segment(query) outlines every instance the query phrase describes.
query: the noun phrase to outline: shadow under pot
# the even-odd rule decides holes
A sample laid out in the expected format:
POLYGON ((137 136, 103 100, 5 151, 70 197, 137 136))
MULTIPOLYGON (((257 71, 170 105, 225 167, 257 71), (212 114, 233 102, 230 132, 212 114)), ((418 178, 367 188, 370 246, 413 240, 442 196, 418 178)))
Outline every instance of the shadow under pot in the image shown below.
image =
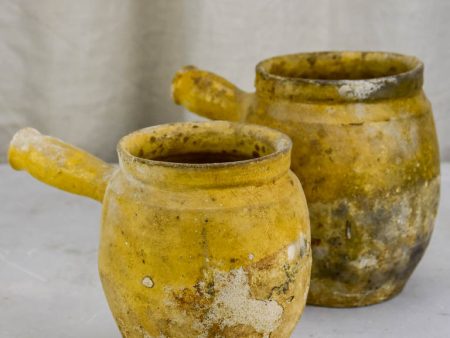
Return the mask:
POLYGON ((304 309, 310 281, 311 253, 308 211, 303 191, 298 179, 289 169, 290 163, 291 141, 286 135, 265 127, 224 122, 168 124, 139 130, 124 137, 118 144, 119 167, 108 164, 81 150, 29 128, 19 131, 12 140, 9 151, 9 162, 15 169, 25 170, 38 179, 67 191, 87 196, 103 202, 103 212, 99 256, 99 269, 102 283, 111 310, 124 337, 269 337, 289 337, 304 309))
POLYGON ((311 219, 313 263, 308 303, 334 307, 349 307, 373 304, 391 298, 400 292, 420 260, 430 240, 438 205, 439 193, 439 153, 431 106, 422 89, 423 79, 423 64, 418 58, 393 53, 375 52, 321 52, 279 56, 260 62, 256 68, 256 93, 246 93, 217 75, 191 67, 185 67, 176 74, 172 87, 174 100, 192 111, 209 118, 242 121, 264 125, 283 131, 293 139, 292 161, 291 167, 302 183, 308 203, 311 219))

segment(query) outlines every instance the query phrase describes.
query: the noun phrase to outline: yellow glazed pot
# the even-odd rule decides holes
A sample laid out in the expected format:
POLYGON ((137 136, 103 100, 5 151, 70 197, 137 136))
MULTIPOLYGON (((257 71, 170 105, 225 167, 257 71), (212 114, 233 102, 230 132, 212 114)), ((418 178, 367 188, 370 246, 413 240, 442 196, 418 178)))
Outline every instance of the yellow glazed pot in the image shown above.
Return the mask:
POLYGON ((256 93, 252 94, 243 92, 219 76, 187 66, 175 75, 172 88, 174 100, 193 111, 209 118, 251 122, 275 128, 288 134, 293 141, 292 168, 302 183, 310 210, 313 256, 311 284, 308 302, 312 304, 337 307, 363 306, 386 300, 400 292, 424 253, 430 239, 439 198, 439 154, 431 107, 422 89, 423 77, 423 64, 416 58, 392 53, 372 52, 324 52, 280 56, 263 61, 256 66, 256 93))
POLYGON ((269 128, 225 122, 169 124, 140 130, 124 137, 118 145, 119 169, 57 139, 42 135, 33 129, 23 129, 14 136, 9 149, 9 163, 16 169, 24 169, 40 180, 70 192, 81 194, 104 202, 99 257, 99 269, 104 291, 123 337, 289 337, 304 309, 309 286, 311 254, 308 210, 302 188, 296 176, 289 170, 291 142, 287 136, 269 128))

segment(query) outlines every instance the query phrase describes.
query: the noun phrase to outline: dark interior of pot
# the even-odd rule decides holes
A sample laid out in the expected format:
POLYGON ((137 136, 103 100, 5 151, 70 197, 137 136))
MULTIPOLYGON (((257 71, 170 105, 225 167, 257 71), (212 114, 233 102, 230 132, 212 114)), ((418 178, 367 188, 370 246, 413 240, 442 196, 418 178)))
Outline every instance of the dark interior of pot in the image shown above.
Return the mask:
POLYGON ((152 160, 159 161, 177 163, 204 164, 211 163, 223 163, 240 161, 253 159, 258 157, 250 157, 243 154, 233 153, 229 153, 224 151, 219 153, 213 152, 195 152, 189 153, 173 154, 151 158, 152 160))
POLYGON ((121 146, 125 148, 130 155, 143 159, 164 162, 190 164, 227 163, 254 159, 266 156, 279 150, 273 140, 265 138, 263 134, 253 133, 251 127, 240 128, 235 125, 224 122, 223 127, 219 122, 213 123, 184 123, 162 126, 158 128, 149 128, 129 135, 121 141, 121 146))
POLYGON ((318 80, 354 80, 371 79, 398 75, 412 70, 422 64, 416 58, 398 54, 378 52, 321 52, 319 53, 309 53, 280 56, 264 61, 258 66, 259 70, 271 75, 293 79, 297 78, 301 79, 318 80))

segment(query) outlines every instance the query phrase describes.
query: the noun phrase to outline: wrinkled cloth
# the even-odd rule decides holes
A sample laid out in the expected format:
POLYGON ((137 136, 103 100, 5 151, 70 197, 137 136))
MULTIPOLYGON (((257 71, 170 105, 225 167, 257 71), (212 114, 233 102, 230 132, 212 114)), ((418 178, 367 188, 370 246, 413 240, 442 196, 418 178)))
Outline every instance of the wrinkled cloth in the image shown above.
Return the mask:
POLYGON ((450 2, 446 0, 381 0, 377 1, 289 0, 278 1, 260 0, 228 0, 218 1, 196 0, 86 0, 72 1, 50 0, 31 1, 21 0, 5 0, 0 3, 0 161, 5 161, 8 141, 16 130, 25 126, 31 126, 88 150, 108 161, 116 161, 115 146, 120 137, 133 130, 155 124, 194 118, 172 103, 170 96, 170 82, 175 71, 187 63, 218 72, 246 90, 253 90, 254 66, 260 60, 274 55, 304 51, 337 49, 384 50, 416 55, 426 63, 426 90, 434 108, 443 159, 450 160, 450 96, 447 89, 450 84, 450 20, 450 2))

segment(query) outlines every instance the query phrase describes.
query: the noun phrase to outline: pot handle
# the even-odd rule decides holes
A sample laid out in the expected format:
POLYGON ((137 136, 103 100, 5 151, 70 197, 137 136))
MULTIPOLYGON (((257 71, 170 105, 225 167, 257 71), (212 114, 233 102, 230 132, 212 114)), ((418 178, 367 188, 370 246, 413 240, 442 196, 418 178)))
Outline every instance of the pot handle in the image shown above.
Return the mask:
POLYGON ((109 164, 90 154, 82 150, 63 142, 56 138, 40 134, 38 131, 32 128, 25 128, 18 131, 14 136, 10 143, 8 153, 8 160, 11 167, 17 170, 25 170, 37 179, 60 189, 73 193, 86 196, 101 202, 110 179, 117 168, 115 165, 109 164))
POLYGON ((193 66, 185 66, 176 73, 172 82, 172 97, 175 103, 183 106, 189 110, 205 117, 216 120, 244 121, 249 107, 255 94, 244 92, 225 79, 211 72, 200 70, 193 66))

